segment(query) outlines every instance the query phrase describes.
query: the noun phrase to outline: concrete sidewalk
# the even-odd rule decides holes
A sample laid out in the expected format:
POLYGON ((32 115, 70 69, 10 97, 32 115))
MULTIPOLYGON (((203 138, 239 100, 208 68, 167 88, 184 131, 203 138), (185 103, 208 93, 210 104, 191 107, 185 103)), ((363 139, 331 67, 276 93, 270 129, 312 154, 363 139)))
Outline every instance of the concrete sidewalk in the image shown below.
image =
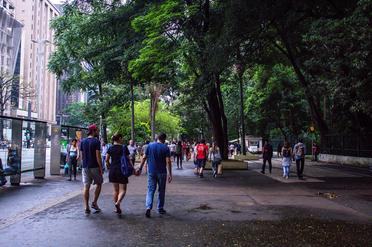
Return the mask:
POLYGON ((0 191, 0 207, 6 206, 6 210, 0 209, 0 246, 178 246, 357 246, 369 246, 372 239, 372 189, 372 176, 359 171, 309 164, 305 168, 305 180, 301 181, 292 176, 289 180, 282 179, 279 161, 275 159, 273 175, 264 175, 260 173, 260 162, 250 163, 248 171, 226 171, 223 177, 214 179, 208 170, 203 179, 193 176, 192 163, 186 163, 184 170, 174 170, 174 181, 167 186, 166 203, 167 215, 161 216, 153 212, 153 217, 149 219, 144 218, 144 208, 146 188, 146 176, 131 177, 127 195, 122 206, 124 215, 119 217, 113 213, 114 208, 111 197, 112 189, 109 183, 104 184, 102 196, 99 201, 102 213, 85 216, 82 207, 81 184, 68 182, 60 178, 54 178, 37 185, 0 191), (334 193, 335 198, 330 200, 326 193, 334 193), (14 217, 13 210, 18 212, 14 217))

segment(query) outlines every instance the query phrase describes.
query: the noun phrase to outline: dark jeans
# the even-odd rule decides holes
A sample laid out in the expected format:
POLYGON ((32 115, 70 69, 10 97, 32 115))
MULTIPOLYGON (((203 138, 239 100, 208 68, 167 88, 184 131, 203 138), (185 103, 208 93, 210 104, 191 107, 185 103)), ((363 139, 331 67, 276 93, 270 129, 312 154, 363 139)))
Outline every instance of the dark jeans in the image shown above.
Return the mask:
POLYGON ((77 171, 77 159, 75 158, 70 158, 69 165, 69 176, 71 180, 72 176, 72 172, 73 174, 75 179, 76 179, 77 171))
POLYGON ((177 168, 182 168, 182 154, 176 154, 177 164, 177 168))
POLYGON ((303 177, 304 165, 305 159, 303 158, 299 159, 296 159, 297 177, 298 176, 299 178, 303 177))
POLYGON ((146 199, 146 208, 148 209, 152 209, 153 207, 153 200, 155 192, 158 185, 158 202, 157 209, 163 209, 165 200, 165 191, 166 187, 167 175, 166 173, 150 174, 149 172, 148 177, 148 187, 146 199))
POLYGON ((272 165, 271 158, 264 158, 263 160, 262 171, 265 172, 266 162, 268 162, 269 166, 269 170, 270 174, 272 170, 272 165))

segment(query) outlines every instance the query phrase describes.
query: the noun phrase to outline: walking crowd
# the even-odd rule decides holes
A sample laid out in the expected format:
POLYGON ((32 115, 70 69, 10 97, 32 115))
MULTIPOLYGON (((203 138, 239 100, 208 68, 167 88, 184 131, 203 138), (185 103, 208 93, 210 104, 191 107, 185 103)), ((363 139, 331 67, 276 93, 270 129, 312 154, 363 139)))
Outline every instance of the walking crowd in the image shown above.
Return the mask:
POLYGON ((166 184, 172 182, 172 161, 177 164, 177 169, 183 169, 183 160, 188 161, 194 158, 195 170, 195 174, 203 179, 203 173, 208 159, 212 163, 213 177, 222 176, 222 167, 220 166, 222 158, 219 148, 215 144, 209 145, 203 140, 192 145, 188 142, 174 141, 170 143, 166 143, 166 134, 160 134, 155 142, 147 142, 141 147, 137 147, 134 141, 130 140, 128 145, 124 145, 123 135, 119 134, 112 135, 112 143, 108 145, 99 141, 99 131, 96 125, 88 126, 88 136, 81 141, 79 146, 77 140, 73 139, 67 149, 67 155, 66 159, 69 169, 69 181, 72 181, 72 175, 76 181, 77 163, 80 157, 82 161, 82 181, 84 186, 83 190, 84 208, 86 214, 90 214, 92 209, 99 213, 101 210, 98 204, 98 200, 101 192, 103 181, 103 173, 107 168, 109 181, 113 186, 113 201, 114 211, 118 214, 122 214, 121 204, 125 196, 127 189, 128 179, 131 175, 140 176, 143 170, 147 175, 147 188, 145 217, 151 217, 151 211, 153 208, 153 200, 155 193, 158 187, 157 210, 159 214, 165 214, 166 210, 164 209, 166 184), (90 191, 91 184, 96 185, 92 203, 89 205, 90 191), (139 166, 135 166, 137 154, 141 157, 139 166))
MULTIPOLYGON (((121 204, 126 194, 128 179, 131 175, 139 176, 144 171, 147 175, 147 190, 145 202, 145 216, 150 218, 155 194, 158 187, 157 210, 159 214, 167 214, 164 208, 166 184, 172 182, 172 162, 176 164, 177 169, 183 170, 183 161, 193 160, 195 166, 194 174, 203 179, 207 160, 211 162, 212 174, 214 178, 222 175, 222 155, 220 149, 215 143, 209 144, 202 140, 192 144, 188 142, 174 140, 166 144, 166 134, 160 134, 155 142, 146 141, 142 146, 137 146, 134 140, 130 140, 126 146, 122 134, 112 135, 111 144, 101 143, 99 139, 99 130, 95 124, 88 126, 88 136, 81 141, 80 146, 77 140, 73 139, 67 149, 67 155, 66 159, 68 166, 69 181, 76 178, 78 162, 81 158, 84 207, 86 214, 90 214, 92 208, 96 213, 101 211, 98 202, 103 182, 103 173, 107 168, 109 181, 113 186, 113 201, 114 211, 118 214, 122 214, 121 204), (96 185, 92 203, 89 203, 91 184, 96 185), (139 165, 135 166, 137 156, 139 159, 139 165)), ((283 146, 279 144, 277 154, 282 159, 283 177, 288 180, 292 162, 296 162, 297 175, 299 179, 303 179, 306 149, 305 145, 300 138, 293 147, 286 141, 283 146)), ((262 155, 263 161, 261 173, 265 174, 267 163, 270 175, 272 171, 273 146, 266 139, 262 148, 262 155)), ((229 152, 234 148, 230 145, 229 152)))

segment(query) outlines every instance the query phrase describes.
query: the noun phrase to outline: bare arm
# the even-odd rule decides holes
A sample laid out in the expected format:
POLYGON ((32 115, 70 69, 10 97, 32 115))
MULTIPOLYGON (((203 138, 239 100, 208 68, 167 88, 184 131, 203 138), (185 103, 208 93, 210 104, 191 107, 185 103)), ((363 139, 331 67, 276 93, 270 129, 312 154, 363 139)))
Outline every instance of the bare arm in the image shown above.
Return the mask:
POLYGON ((110 161, 110 156, 107 152, 106 156, 106 160, 105 160, 107 168, 110 169, 110 164, 111 166, 110 161))
POLYGON ((169 184, 172 180, 172 163, 170 157, 166 157, 167 168, 168 180, 169 184))
POLYGON ((102 174, 102 160, 100 150, 96 150, 96 156, 97 162, 99 166, 100 173, 102 174))

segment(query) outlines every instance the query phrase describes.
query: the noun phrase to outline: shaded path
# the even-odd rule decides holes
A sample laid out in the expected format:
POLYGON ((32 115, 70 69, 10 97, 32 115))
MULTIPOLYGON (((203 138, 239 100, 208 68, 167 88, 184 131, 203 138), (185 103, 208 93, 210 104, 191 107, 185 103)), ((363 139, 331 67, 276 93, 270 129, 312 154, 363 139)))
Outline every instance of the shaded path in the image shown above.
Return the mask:
MULTIPOLYGON (((144 216, 144 206, 146 186, 146 176, 131 177, 127 196, 123 203, 124 216, 120 218, 114 214, 111 199, 111 184, 105 184, 100 202, 103 213, 85 216, 82 209, 81 196, 72 194, 80 192, 80 184, 69 183, 59 178, 55 178, 38 187, 9 191, 0 191, 0 205, 7 201, 7 207, 11 207, 9 198, 23 203, 27 200, 35 204, 32 211, 26 207, 24 217, 5 225, 12 218, 0 213, 3 220, 0 224, 1 246, 82 246, 258 246, 295 246, 307 244, 313 246, 347 246, 351 245, 366 246, 370 244, 372 229, 371 221, 372 217, 372 193, 371 189, 372 181, 371 176, 355 175, 352 171, 337 170, 332 174, 327 167, 307 167, 305 175, 315 173, 314 179, 320 181, 305 180, 281 181, 279 167, 276 163, 273 175, 263 175, 257 172, 260 164, 251 164, 249 171, 226 171, 223 178, 213 179, 208 170, 204 179, 193 176, 192 163, 187 163, 184 170, 174 170, 174 182, 167 187, 166 206, 169 215, 160 216, 153 212, 153 218, 147 220, 144 216), (336 190, 339 196, 335 199, 331 200, 317 194, 321 189, 336 190), (34 202, 30 193, 44 195, 49 199, 37 205, 38 196, 34 202), (344 194, 352 197, 344 197, 344 194)), ((21 212, 22 206, 17 208, 21 212)))

